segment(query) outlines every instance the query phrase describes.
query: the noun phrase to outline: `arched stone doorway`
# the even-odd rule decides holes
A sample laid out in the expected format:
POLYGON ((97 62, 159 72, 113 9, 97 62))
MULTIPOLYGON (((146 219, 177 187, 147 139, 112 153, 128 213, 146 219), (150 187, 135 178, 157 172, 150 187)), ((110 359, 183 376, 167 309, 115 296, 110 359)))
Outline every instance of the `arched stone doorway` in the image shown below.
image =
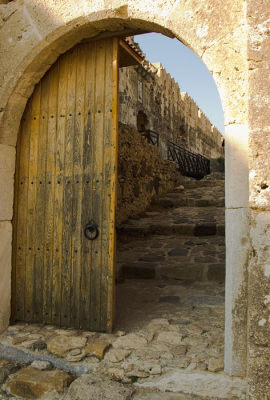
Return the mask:
POLYGON ((4 81, 0 125, 1 151, 10 157, 10 170, 7 178, 9 186, 9 195, 2 217, 2 230, 5 237, 4 262, 3 267, 6 280, 0 285, 3 301, 1 313, 1 328, 5 329, 9 320, 9 305, 10 293, 6 288, 10 279, 11 227, 13 196, 14 150, 10 149, 16 145, 18 129, 25 105, 35 85, 60 55, 85 38, 116 35, 120 33, 124 35, 154 31, 177 37, 197 53, 212 72, 220 92, 225 114, 226 134, 226 166, 227 186, 226 190, 227 226, 226 347, 225 351, 226 369, 231 375, 244 375, 246 367, 247 310, 246 295, 246 264, 248 248, 248 173, 246 152, 247 148, 247 106, 245 92, 247 83, 245 54, 241 51, 246 38, 242 25, 242 20, 245 16, 244 4, 233 4, 229 11, 221 5, 196 3, 174 4, 170 2, 147 2, 143 6, 135 1, 119 2, 112 1, 105 6, 97 2, 86 3, 82 9, 75 2, 66 1, 59 4, 48 4, 36 3, 34 7, 30 2, 17 9, 15 15, 18 20, 16 25, 11 12, 3 33, 9 57, 13 62, 12 66, 7 62, 3 70, 4 81), (22 49, 18 52, 18 45, 10 36, 9 24, 15 24, 12 36, 19 38, 27 20, 27 37, 22 49), (238 35, 230 35, 233 26, 238 35), (237 178, 231 171, 238 169, 237 178), (225 65, 224 60, 232 60, 225 65))

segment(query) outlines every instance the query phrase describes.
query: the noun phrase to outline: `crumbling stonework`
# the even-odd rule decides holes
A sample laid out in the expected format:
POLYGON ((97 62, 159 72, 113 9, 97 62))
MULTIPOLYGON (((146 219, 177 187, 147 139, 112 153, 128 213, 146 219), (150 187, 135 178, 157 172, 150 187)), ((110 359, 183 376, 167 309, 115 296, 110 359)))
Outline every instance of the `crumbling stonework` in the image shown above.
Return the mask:
POLYGON ((176 144, 181 145, 193 152, 201 154, 208 158, 216 158, 224 156, 224 149, 222 146, 223 137, 198 107, 192 98, 189 97, 187 93, 181 92, 177 82, 165 70, 160 63, 151 64, 145 61, 142 66, 130 67, 120 69, 119 78, 119 121, 140 130, 138 122, 138 117, 141 112, 146 119, 144 128, 152 130, 159 134, 159 144, 162 149, 163 158, 167 158, 167 141, 170 140, 176 144))
MULTIPOLYGON (((221 0, 148 0, 143 2, 136 0, 101 0, 85 1, 80 7, 75 0, 17 0, 0 3, 0 44, 1 48, 0 73, 0 132, 1 158, 16 146, 18 129, 26 103, 35 85, 60 55, 85 38, 96 37, 104 33, 130 35, 138 33, 155 31, 178 39, 189 46, 203 61, 213 75, 220 94, 225 116, 226 158, 226 282, 225 355, 225 371, 231 375, 245 376, 247 371, 249 382, 250 399, 259 400, 270 398, 270 388, 268 368, 269 329, 267 297, 269 293, 269 251, 268 247, 269 211, 269 118, 269 0, 229 0, 225 2, 221 0), (247 317, 243 319, 243 311, 247 317)), ((12 190, 13 169, 4 168, 0 178, 2 190, 0 198, 6 212, 1 213, 1 244, 0 329, 7 327, 10 310, 11 248, 12 190)))
POLYGON ((166 193, 174 188, 180 180, 180 174, 177 169, 177 165, 171 161, 162 160, 160 149, 147 143, 146 141, 137 130, 128 126, 120 124, 119 128, 118 163, 117 217, 117 226, 129 217, 145 210, 149 205, 152 199, 156 195, 166 193))

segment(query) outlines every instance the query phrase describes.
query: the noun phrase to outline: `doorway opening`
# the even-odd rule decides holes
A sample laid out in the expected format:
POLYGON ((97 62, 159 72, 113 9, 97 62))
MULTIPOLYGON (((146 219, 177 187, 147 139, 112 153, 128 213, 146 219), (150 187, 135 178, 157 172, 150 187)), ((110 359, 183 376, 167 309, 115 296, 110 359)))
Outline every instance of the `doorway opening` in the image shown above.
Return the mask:
MULTIPOLYGON (((118 164, 117 243, 116 328, 148 339, 148 352, 158 365, 186 370, 217 372, 224 369, 224 309, 225 287, 224 156, 223 137, 188 94, 182 92, 174 79, 162 65, 145 60, 143 66, 133 66, 120 69, 119 76, 119 137, 118 164)), ((143 364, 146 351, 139 349, 132 352, 143 364)))

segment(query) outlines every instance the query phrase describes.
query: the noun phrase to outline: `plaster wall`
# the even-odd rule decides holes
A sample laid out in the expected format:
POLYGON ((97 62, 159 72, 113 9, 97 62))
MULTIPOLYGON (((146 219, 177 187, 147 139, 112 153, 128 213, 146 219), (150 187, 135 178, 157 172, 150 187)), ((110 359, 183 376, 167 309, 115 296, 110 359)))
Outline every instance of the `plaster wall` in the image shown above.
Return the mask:
MULTIPOLYGON (((139 32, 156 31, 177 38, 189 46, 203 60, 215 79, 221 98, 225 115, 226 158, 229 162, 226 168, 226 213, 231 222, 226 228, 227 252, 227 271, 231 268, 227 278, 226 307, 227 322, 231 318, 230 327, 232 337, 226 343, 226 371, 233 375, 249 376, 250 399, 260 400, 269 398, 270 387, 269 378, 269 308, 267 303, 269 294, 269 251, 268 247, 269 211, 269 191, 267 187, 269 179, 269 93, 269 0, 229 0, 225 2, 221 0, 149 0, 142 2, 135 0, 96 0, 90 1, 58 0, 19 0, 7 2, 0 0, 0 144, 14 152, 20 120, 28 98, 33 90, 34 86, 57 58, 61 54, 84 38, 97 37, 105 32, 112 34, 121 32, 128 36, 139 32), (234 210, 242 210, 246 217, 230 218, 234 210), (235 174, 239 177, 237 185, 229 185, 235 174), (239 142, 232 132, 241 132, 239 142), (236 268, 228 263, 238 260, 236 268), (248 317, 241 323, 243 311, 248 317), (236 342, 243 342, 238 352, 236 342), (230 290, 232 280, 236 288, 230 290), (248 197, 248 173, 250 193, 248 197)), ((10 307, 10 288, 12 192, 4 200, 7 181, 12 181, 14 167, 0 175, 1 192, 0 197, 4 211, 1 215, 1 242, 0 250, 1 272, 0 296, 1 300, 0 319, 0 329, 4 329, 8 323, 10 307)), ((6 159, 1 153, 1 161, 6 159)))

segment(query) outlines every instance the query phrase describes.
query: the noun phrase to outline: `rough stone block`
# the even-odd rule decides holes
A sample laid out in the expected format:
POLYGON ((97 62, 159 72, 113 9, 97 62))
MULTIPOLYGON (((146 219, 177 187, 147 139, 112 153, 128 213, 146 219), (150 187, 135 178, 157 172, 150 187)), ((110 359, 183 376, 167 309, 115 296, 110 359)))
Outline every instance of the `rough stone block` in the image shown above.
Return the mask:
POLYGON ((13 215, 13 209, 14 187, 14 173, 13 171, 5 170, 0 170, 0 185, 2 189, 1 191, 0 202, 0 221, 2 221, 11 220, 13 215))
POLYGON ((87 340, 85 337, 79 336, 69 336, 62 334, 64 335, 58 335, 54 337, 51 338, 47 344, 47 349, 53 354, 62 357, 64 357, 68 351, 73 349, 82 348, 85 346, 87 340))
POLYGON ((0 201, 0 221, 12 220, 13 210, 13 202, 14 184, 15 162, 15 148, 10 146, 0 145, 0 186, 3 188, 1 192, 0 201))
POLYGON ((11 146, 4 145, 0 145, 0 170, 7 170, 13 172, 15 171, 15 147, 11 146))
POLYGON ((94 356, 101 360, 103 359, 106 351, 110 346, 110 343, 104 340, 96 339, 98 340, 91 340, 89 344, 85 347, 85 352, 87 356, 94 356))
POLYGON ((129 400, 134 390, 131 386, 124 385, 120 383, 110 379, 105 376, 101 377, 92 373, 83 375, 72 383, 68 391, 67 395, 65 395, 64 400, 100 400, 129 400))
POLYGON ((7 381, 6 386, 12 395, 21 397, 27 399, 35 399, 40 397, 46 393, 56 390, 58 392, 62 392, 73 380, 71 376, 65 372, 59 370, 47 371, 41 371, 35 368, 30 367, 22 369, 17 373, 11 376, 9 380, 7 381))
POLYGON ((260 208, 269 209, 270 205, 270 175, 269 177, 270 161, 269 157, 270 149, 270 129, 267 128, 263 130, 257 130, 249 132, 249 140, 250 144, 249 149, 249 160, 250 170, 249 177, 250 199, 250 206, 256 208, 260 208))

